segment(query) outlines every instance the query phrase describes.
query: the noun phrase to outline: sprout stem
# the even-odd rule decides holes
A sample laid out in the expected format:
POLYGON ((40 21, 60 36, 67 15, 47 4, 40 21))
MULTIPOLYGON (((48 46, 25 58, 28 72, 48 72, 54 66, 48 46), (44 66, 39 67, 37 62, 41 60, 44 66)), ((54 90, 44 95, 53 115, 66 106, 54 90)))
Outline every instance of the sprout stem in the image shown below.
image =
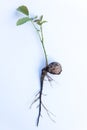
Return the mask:
POLYGON ((42 40, 41 41, 44 52, 46 63, 46 67, 48 65, 48 61, 46 51, 44 44, 44 39, 43 35, 42 24, 40 27, 42 40))
POLYGON ((46 63, 46 67, 48 64, 48 62, 46 50, 44 45, 44 41, 43 32, 42 25, 40 25, 40 30, 38 31, 38 30, 35 25, 33 21, 31 19, 31 22, 37 33, 39 37, 40 41, 42 44, 43 49, 45 57, 46 63), (40 34, 39 32, 40 31, 40 34))

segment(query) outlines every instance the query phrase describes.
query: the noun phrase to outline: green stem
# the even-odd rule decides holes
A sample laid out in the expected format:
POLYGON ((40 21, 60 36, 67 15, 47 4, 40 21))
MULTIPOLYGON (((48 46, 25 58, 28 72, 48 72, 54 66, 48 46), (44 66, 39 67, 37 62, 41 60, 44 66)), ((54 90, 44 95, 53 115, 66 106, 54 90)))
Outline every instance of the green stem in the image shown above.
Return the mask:
POLYGON ((45 56, 46 63, 46 67, 48 65, 48 61, 46 52, 44 44, 44 39, 43 34, 42 25, 40 25, 41 34, 42 40, 41 41, 44 52, 45 56))
POLYGON ((48 65, 48 61, 46 52, 44 44, 44 40, 43 35, 42 25, 40 25, 40 33, 39 32, 32 20, 31 21, 31 22, 37 33, 39 37, 40 41, 42 44, 43 49, 45 57, 46 63, 46 67, 48 65), (41 35, 39 34, 41 33, 41 35))

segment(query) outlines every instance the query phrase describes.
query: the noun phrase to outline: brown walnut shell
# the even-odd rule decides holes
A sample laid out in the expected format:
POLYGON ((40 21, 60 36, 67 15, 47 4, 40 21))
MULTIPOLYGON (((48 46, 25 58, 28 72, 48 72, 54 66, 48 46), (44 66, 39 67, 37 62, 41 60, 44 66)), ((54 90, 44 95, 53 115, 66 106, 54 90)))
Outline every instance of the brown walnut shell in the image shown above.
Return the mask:
POLYGON ((56 62, 53 62, 49 64, 45 69, 46 71, 52 74, 54 74, 59 75, 62 71, 62 67, 60 63, 56 62))

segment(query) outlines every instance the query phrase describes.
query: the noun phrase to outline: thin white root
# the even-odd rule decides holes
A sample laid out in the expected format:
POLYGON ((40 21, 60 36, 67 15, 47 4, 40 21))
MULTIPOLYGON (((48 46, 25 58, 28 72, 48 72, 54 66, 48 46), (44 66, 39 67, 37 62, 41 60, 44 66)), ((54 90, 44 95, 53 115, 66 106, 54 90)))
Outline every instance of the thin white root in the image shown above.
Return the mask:
POLYGON ((42 104, 43 108, 45 109, 48 115, 52 122, 53 121, 55 124, 55 120, 52 119, 51 115, 54 116, 56 116, 54 114, 47 109, 43 103, 42 104))

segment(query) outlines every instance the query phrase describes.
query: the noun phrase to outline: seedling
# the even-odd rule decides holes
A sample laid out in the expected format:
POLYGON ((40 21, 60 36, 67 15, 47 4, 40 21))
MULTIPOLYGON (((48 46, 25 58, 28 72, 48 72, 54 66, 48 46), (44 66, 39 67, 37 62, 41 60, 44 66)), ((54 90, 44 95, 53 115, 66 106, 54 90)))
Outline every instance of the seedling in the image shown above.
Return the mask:
POLYGON ((47 22, 46 20, 43 20, 43 16, 42 14, 39 18, 38 16, 30 17, 28 8, 25 6, 23 5, 19 7, 18 6, 17 11, 18 11, 25 15, 24 17, 19 19, 16 24, 18 26, 23 24, 27 22, 31 22, 32 24, 32 25, 36 31, 38 36, 39 36, 40 42, 41 42, 44 53, 45 59, 45 66, 46 67, 42 68, 41 72, 40 81, 40 89, 38 93, 35 97, 35 99, 32 103, 31 106, 36 102, 38 101, 39 102, 38 109, 39 110, 38 113, 37 122, 36 124, 38 127, 39 123, 40 120, 42 107, 46 110, 47 113, 51 120, 52 120, 51 116, 49 115, 52 114, 45 106, 42 101, 42 97, 43 93, 42 94, 43 88, 43 83, 46 76, 48 79, 48 81, 52 81, 53 80, 48 74, 48 73, 56 75, 58 75, 62 72, 62 68, 60 63, 56 62, 51 62, 53 63, 48 64, 48 60, 46 50, 44 44, 43 28, 43 24, 47 22))

